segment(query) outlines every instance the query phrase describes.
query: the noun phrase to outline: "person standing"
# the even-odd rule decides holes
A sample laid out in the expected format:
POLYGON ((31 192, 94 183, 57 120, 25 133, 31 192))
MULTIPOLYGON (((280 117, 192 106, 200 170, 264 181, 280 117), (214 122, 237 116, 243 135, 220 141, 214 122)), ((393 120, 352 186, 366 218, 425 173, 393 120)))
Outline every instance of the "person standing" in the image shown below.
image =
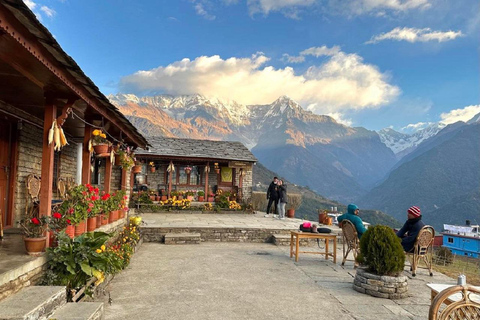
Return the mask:
POLYGON ((357 233, 359 240, 364 233, 365 233, 366 229, 361 218, 358 216, 359 212, 359 208, 354 204, 349 204, 347 208, 347 213, 345 213, 337 218, 339 224, 345 219, 350 221, 355 226, 357 233))
POLYGON ((403 248, 405 252, 409 252, 412 250, 418 234, 425 224, 422 220, 421 221, 422 217, 420 208, 416 206, 411 206, 407 211, 407 220, 404 225, 396 234, 397 236, 401 238, 401 243, 403 248))
POLYGON ((282 180, 278 180, 278 211, 277 209, 279 219, 284 220, 285 218, 285 208, 287 201, 287 194, 286 185, 284 185, 282 180))
POLYGON ((272 205, 273 202, 274 204, 274 208, 273 210, 275 215, 277 213, 278 197, 278 188, 277 184, 278 182, 278 178, 274 177, 272 182, 270 184, 267 191, 267 196, 268 202, 267 209, 265 217, 269 217, 270 210, 272 205))

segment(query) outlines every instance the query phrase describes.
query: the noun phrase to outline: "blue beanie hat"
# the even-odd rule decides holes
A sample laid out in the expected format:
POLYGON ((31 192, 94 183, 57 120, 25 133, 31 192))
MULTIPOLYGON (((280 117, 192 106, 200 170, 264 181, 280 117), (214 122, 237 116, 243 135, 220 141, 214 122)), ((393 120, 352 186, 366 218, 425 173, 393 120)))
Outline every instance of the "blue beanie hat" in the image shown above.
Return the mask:
POLYGON ((358 206, 354 204, 349 204, 347 208, 348 213, 353 214, 356 212, 354 211, 358 209, 358 206))

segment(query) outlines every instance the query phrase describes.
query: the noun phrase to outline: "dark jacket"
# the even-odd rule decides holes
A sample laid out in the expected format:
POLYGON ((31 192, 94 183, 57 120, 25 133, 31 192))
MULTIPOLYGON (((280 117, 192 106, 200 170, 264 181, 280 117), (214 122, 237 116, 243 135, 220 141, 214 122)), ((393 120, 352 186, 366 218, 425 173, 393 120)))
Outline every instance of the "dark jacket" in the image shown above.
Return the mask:
POLYGON ((282 185, 278 187, 279 203, 287 203, 287 194, 286 185, 282 185))
POLYGON ((278 188, 277 184, 276 184, 272 181, 269 186, 268 190, 267 191, 267 199, 277 200, 278 198, 278 188))
POLYGON ((362 220, 359 216, 355 215, 354 210, 351 212, 349 208, 349 211, 338 217, 337 220, 339 223, 345 219, 350 221, 355 226, 357 233, 359 240, 366 231, 366 229, 363 224, 362 220))
POLYGON ((422 220, 422 216, 419 217, 414 219, 408 219, 405 223, 403 227, 396 233, 398 237, 402 238, 402 245, 405 251, 406 252, 410 252, 413 248, 416 238, 421 229, 426 225, 422 220))

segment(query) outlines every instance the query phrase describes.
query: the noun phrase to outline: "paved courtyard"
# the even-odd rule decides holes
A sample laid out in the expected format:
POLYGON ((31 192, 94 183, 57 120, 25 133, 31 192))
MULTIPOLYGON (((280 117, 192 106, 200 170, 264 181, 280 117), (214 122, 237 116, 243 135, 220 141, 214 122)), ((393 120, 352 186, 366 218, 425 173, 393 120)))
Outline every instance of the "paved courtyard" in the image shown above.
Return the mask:
MULTIPOLYGON (((439 283, 456 283, 453 279, 437 273, 430 277, 426 269, 420 269, 416 278, 409 277, 409 297, 402 300, 391 300, 371 297, 354 291, 352 285, 355 272, 352 261, 347 261, 345 268, 341 266, 341 245, 337 253, 337 264, 324 260, 323 256, 301 254, 297 264, 289 255, 289 247, 264 243, 222 243, 204 242, 198 245, 167 245, 156 243, 144 243, 135 255, 129 267, 114 278, 107 288, 112 300, 111 306, 106 302, 106 319, 318 319, 426 319, 430 302, 430 289, 425 285, 430 282, 439 283)), ((299 224, 299 220, 280 221, 258 215, 247 218, 230 215, 214 215, 210 218, 200 215, 188 215, 181 215, 144 215, 144 220, 151 223, 185 223, 184 218, 193 225, 198 217, 198 223, 224 224, 228 222, 234 225, 242 220, 249 225, 259 222, 267 225, 272 223, 299 224)))

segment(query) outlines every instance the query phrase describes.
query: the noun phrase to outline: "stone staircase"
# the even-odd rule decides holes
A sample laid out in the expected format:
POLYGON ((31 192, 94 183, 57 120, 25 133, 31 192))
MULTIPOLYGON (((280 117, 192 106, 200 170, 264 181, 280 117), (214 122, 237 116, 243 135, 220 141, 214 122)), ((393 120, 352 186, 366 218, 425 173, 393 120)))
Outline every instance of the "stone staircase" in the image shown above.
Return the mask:
POLYGON ((67 303, 66 296, 66 288, 63 286, 31 286, 23 289, 17 293, 0 301, 0 320, 48 320, 52 319, 59 320, 96 320, 104 318, 103 303, 93 302, 67 303))
POLYGON ((201 240, 201 236, 200 233, 169 233, 165 235, 165 240, 164 240, 166 245, 171 244, 200 244, 201 240))

